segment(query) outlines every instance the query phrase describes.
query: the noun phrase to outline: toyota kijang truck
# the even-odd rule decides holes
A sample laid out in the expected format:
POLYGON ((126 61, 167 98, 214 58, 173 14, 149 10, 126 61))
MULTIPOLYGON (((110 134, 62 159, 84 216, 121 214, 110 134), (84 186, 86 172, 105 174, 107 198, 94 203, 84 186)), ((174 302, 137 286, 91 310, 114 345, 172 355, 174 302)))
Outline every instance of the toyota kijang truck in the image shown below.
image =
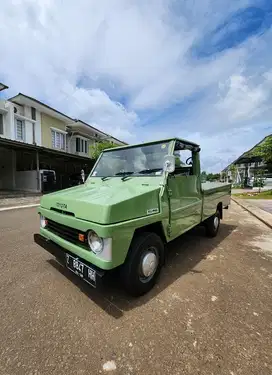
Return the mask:
POLYGON ((40 232, 34 234, 34 241, 43 248, 55 256, 58 261, 93 287, 98 287, 103 281, 103 277, 114 268, 119 270, 114 274, 121 278, 121 284, 131 296, 140 296, 150 291, 156 282, 164 264, 168 243, 197 225, 204 225, 208 237, 215 237, 218 232, 224 209, 230 207, 231 185, 227 183, 201 183, 200 162, 200 147, 195 143, 181 139, 174 138, 140 144, 118 147, 104 150, 99 157, 84 184, 48 194, 42 197, 38 211, 40 218, 40 232))

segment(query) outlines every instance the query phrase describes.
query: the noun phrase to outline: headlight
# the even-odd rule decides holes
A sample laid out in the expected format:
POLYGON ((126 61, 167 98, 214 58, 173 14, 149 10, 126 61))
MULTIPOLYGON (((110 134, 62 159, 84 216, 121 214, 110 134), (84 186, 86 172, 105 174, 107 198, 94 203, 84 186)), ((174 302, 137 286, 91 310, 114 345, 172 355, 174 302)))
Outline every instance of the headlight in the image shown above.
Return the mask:
POLYGON ((44 228, 46 227, 48 223, 46 218, 44 216, 40 215, 40 225, 43 229, 44 228))
POLYGON ((102 252, 103 248, 103 239, 97 235, 94 231, 89 231, 88 234, 88 243, 91 250, 96 254, 98 254, 102 252))

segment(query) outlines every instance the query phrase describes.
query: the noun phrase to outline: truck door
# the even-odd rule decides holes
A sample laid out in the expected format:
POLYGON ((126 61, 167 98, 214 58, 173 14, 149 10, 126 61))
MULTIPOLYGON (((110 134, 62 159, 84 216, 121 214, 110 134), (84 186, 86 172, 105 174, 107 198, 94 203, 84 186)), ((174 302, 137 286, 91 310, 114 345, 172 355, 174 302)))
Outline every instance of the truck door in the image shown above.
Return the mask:
POLYGON ((202 202, 202 198, 199 181, 199 170, 198 155, 196 156, 192 151, 184 149, 186 150, 175 150, 176 162, 176 168, 174 172, 168 176, 168 189, 170 197, 170 228, 171 238, 175 238, 196 225, 200 223, 201 219, 202 202))

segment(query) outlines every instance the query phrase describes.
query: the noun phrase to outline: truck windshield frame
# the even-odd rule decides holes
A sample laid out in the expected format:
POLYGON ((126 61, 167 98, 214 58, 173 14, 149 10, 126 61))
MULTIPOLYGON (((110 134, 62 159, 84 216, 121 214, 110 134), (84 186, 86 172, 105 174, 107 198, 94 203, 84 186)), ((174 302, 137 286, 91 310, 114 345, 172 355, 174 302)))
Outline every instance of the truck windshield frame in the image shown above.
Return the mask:
POLYGON ((164 160, 165 156, 169 154, 171 141, 164 142, 160 142, 151 144, 145 144, 137 146, 112 150, 103 152, 89 177, 97 177, 101 178, 106 177, 118 177, 131 176, 135 177, 152 176, 157 177, 163 175, 164 160))

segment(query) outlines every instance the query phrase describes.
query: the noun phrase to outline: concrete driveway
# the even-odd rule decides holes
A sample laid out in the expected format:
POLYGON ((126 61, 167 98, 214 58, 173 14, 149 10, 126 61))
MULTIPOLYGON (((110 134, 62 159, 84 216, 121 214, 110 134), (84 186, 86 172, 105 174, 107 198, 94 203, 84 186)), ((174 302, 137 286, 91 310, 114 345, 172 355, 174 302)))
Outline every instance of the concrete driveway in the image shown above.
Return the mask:
POLYGON ((1 253, 0 272, 0 375, 45 374, 71 374, 84 375, 109 373, 126 375, 133 374, 253 375, 271 375, 272 371, 272 257, 272 242, 271 231, 233 202, 231 209, 227 211, 218 236, 215 240, 206 238, 201 227, 182 237, 171 245, 167 262, 157 286, 151 293, 139 299, 130 299, 123 293, 115 280, 102 292, 91 289, 65 269, 58 265, 52 257, 34 244, 32 238, 33 233, 38 231, 38 217, 34 208, 15 211, 0 212, 0 249, 1 253))

